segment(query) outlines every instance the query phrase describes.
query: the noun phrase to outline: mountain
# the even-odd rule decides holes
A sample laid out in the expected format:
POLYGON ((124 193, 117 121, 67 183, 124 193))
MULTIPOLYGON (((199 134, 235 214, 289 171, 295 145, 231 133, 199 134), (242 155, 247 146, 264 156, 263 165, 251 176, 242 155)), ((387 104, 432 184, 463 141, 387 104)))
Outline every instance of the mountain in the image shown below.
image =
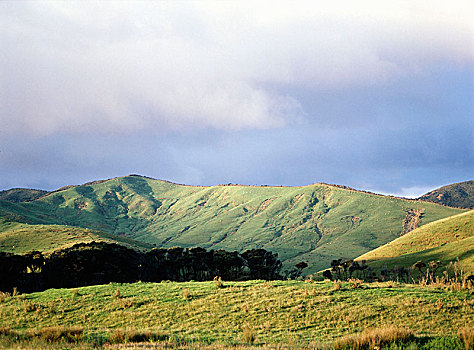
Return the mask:
POLYGON ((432 191, 418 198, 418 199, 432 202, 442 204, 447 206, 461 208, 474 209, 474 180, 447 185, 432 191))
POLYGON ((427 224, 418 228, 399 238, 361 256, 356 260, 366 260, 369 265, 376 268, 383 266, 399 266, 408 267, 421 260, 425 263, 432 261, 440 261, 443 266, 450 262, 458 259, 462 266, 469 271, 474 272, 474 210, 473 210, 427 224))
POLYGON ((343 258, 354 258, 384 244, 421 225, 462 212, 458 209, 441 206, 433 203, 392 197, 357 191, 346 187, 323 184, 295 187, 224 185, 206 187, 181 185, 134 175, 56 190, 34 201, 19 203, 0 200, 0 216, 5 221, 36 225, 66 225, 94 230, 132 239, 161 247, 181 246, 186 247, 200 246, 207 249, 244 250, 254 248, 263 248, 278 253, 285 266, 290 267, 304 260, 310 265, 304 273, 311 273, 327 267, 332 259, 343 258))
POLYGON ((19 188, 12 189, 0 191, 0 200, 4 200, 14 202, 25 202, 34 200, 39 198, 48 193, 47 191, 31 189, 19 188))

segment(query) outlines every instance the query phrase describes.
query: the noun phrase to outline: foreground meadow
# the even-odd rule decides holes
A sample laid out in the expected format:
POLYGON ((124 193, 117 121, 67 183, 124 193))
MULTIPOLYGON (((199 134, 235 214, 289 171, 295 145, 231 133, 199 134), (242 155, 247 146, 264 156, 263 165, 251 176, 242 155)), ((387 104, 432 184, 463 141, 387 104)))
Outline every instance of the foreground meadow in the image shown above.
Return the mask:
POLYGON ((377 328, 379 332, 392 333, 402 331, 405 343, 386 345, 391 349, 441 348, 458 349, 471 348, 474 323, 474 300, 472 290, 454 290, 446 286, 425 286, 398 284, 393 282, 364 284, 360 282, 266 281, 225 282, 211 282, 110 284, 72 289, 54 289, 32 294, 3 295, 0 299, 0 345, 4 348, 51 348, 138 347, 142 348, 165 347, 197 348, 254 347, 281 348, 343 348, 352 341, 347 336, 361 333, 367 329, 377 328), (140 341, 142 345, 122 345, 140 341))

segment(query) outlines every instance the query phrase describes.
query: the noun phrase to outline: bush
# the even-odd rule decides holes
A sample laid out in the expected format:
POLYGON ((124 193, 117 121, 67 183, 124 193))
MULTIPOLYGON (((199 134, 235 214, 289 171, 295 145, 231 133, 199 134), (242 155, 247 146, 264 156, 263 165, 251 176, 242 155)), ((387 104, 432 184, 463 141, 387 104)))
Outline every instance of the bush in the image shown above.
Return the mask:
POLYGON ((255 341, 256 337, 254 329, 247 325, 242 327, 242 333, 243 331, 242 337, 243 335, 243 341, 248 344, 252 344, 255 341))
POLYGON ((217 276, 213 278, 213 280, 215 284, 217 290, 218 289, 224 288, 224 283, 223 285, 222 278, 217 276))
POLYGON ((183 288, 182 290, 182 294, 183 300, 191 300, 192 297, 190 292, 189 288, 183 288))
POLYGON ((12 334, 12 331, 10 327, 0 327, 0 336, 8 336, 12 334))
POLYGON ((125 309, 129 308, 135 305, 136 303, 135 297, 128 297, 126 298, 120 299, 120 303, 122 308, 125 309))
POLYGON ((10 293, 5 292, 1 292, 0 290, 0 303, 1 303, 7 300, 11 297, 10 293))
POLYGON ((363 281, 363 280, 357 278, 355 279, 349 279, 348 282, 351 283, 351 287, 354 289, 356 289, 361 288, 363 281))

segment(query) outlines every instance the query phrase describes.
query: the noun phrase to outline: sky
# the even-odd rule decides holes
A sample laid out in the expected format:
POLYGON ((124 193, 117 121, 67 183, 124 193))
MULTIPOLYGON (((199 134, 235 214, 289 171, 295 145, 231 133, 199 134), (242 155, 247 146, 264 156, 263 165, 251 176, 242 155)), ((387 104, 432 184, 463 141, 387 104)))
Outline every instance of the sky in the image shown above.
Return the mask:
POLYGON ((23 187, 53 190, 62 186, 135 173, 189 185, 213 185, 225 183, 298 186, 320 182, 341 184, 363 190, 412 197, 446 184, 474 179, 474 6, 472 1, 333 1, 122 1, 118 2, 0 1, 0 189, 23 187))

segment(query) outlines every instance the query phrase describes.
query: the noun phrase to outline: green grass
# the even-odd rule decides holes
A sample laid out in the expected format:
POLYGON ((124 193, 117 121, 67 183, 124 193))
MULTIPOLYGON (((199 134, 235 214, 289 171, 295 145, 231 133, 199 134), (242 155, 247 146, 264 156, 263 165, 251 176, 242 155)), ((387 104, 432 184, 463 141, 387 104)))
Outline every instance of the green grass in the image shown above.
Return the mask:
POLYGON ((373 267, 390 266, 399 266, 408 267, 420 260, 426 263, 430 261, 440 261, 444 266, 450 262, 458 260, 468 273, 474 273, 474 210, 471 211, 433 222, 423 226, 391 242, 361 256, 356 260, 367 260, 368 264, 373 267))
POLYGON ((164 339, 176 343, 244 345, 252 338, 256 345, 285 345, 297 348, 328 344, 344 336, 359 333, 369 328, 403 327, 420 336, 456 338, 456 331, 463 327, 474 327, 474 299, 471 291, 451 292, 442 288, 426 287, 388 283, 363 284, 354 290, 352 283, 343 283, 339 286, 333 282, 291 281, 262 281, 230 282, 224 281, 224 288, 216 288, 214 282, 112 284, 71 289, 53 289, 42 292, 3 298, 0 303, 0 328, 5 327, 20 333, 36 331, 53 326, 66 327, 80 327, 83 331, 85 343, 100 344, 110 340, 115 331, 129 329, 163 335, 164 339))
POLYGON ((33 225, 14 222, 2 222, 0 219, 0 250, 7 252, 19 254, 23 254, 34 250, 38 250, 47 253, 73 246, 75 244, 82 243, 99 242, 118 243, 134 249, 152 249, 152 245, 137 241, 124 237, 102 232, 76 227, 56 225, 33 225))
POLYGON ((354 258, 399 237, 407 209, 425 209, 421 225, 462 212, 461 210, 445 207, 431 203, 377 195, 321 184, 299 187, 216 186, 208 187, 184 186, 137 176, 128 176, 97 183, 63 189, 31 202, 25 203, 0 202, 0 215, 8 220, 32 224, 52 224, 76 226, 127 237, 162 247, 180 246, 184 247, 199 246, 208 249, 242 250, 256 248, 263 248, 278 253, 285 266, 290 267, 303 260, 310 264, 304 273, 312 273, 328 267, 332 259, 343 258, 354 258))
POLYGON ((43 196, 48 193, 47 191, 31 189, 19 188, 14 188, 12 189, 0 191, 0 200, 5 200, 15 202, 22 202, 34 200, 39 198, 43 196))

